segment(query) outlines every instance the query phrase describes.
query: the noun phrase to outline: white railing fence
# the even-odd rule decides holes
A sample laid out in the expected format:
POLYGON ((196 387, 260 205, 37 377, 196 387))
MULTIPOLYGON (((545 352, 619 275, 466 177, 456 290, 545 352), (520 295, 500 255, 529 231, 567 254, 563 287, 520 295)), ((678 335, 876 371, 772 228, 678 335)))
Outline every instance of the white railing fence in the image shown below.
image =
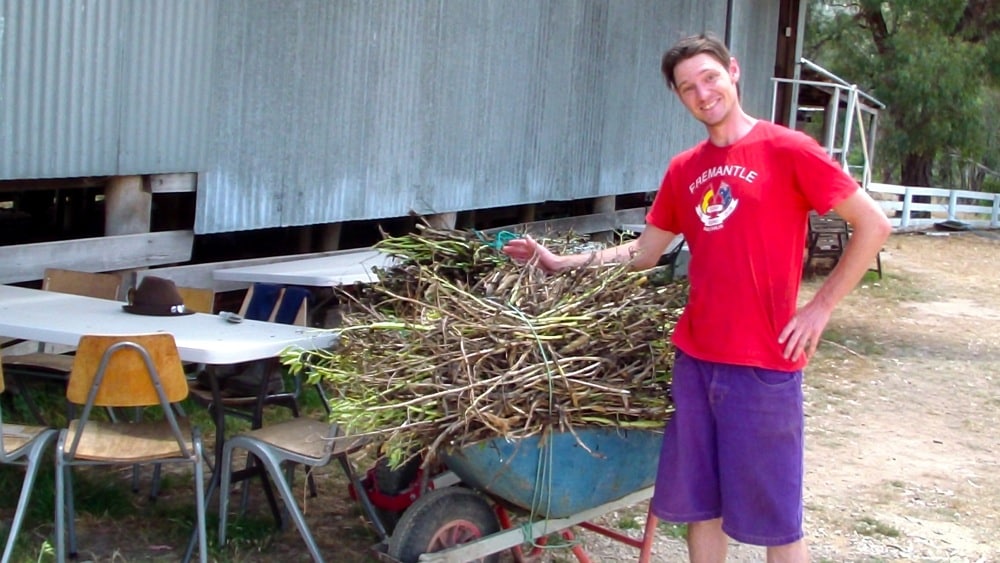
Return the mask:
POLYGON ((942 221, 957 221, 974 228, 1000 228, 1000 194, 995 193, 939 188, 899 186, 872 182, 868 184, 868 190, 886 212, 895 230, 912 230, 926 228, 942 221), (930 196, 930 203, 918 203, 913 201, 914 196, 930 196), (930 217, 912 217, 915 212, 929 212, 930 217))

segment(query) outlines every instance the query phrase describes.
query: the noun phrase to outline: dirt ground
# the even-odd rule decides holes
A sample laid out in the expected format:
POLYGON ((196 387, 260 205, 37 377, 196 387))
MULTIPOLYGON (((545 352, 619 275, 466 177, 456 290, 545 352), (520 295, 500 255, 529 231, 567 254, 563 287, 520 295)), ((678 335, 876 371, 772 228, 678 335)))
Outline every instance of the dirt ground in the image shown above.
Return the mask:
POLYGON ((829 323, 823 350, 807 371, 807 460, 806 521, 814 558, 841 561, 1000 561, 1000 455, 996 450, 1000 402, 1000 232, 894 235, 883 253, 884 280, 863 285, 847 298, 829 323))
MULTIPOLYGON (((870 278, 845 299, 832 318, 819 351, 806 372, 807 427, 806 530, 813 561, 850 562, 1000 562, 1000 456, 996 429, 1000 424, 1000 232, 894 234, 882 252, 883 279, 870 278)), ((307 518, 329 562, 374 561, 370 549, 376 540, 347 496, 339 468, 334 464, 319 471, 320 497, 309 501, 307 518)), ((85 516, 81 528, 81 561, 175 561, 180 548, 147 531, 149 519, 126 520, 113 525, 85 516)), ((262 540, 244 541, 215 552, 218 561, 305 561, 310 560, 294 528, 262 540)), ((582 530, 576 535, 594 561, 635 561, 636 549, 582 530)), ((686 550, 675 529, 661 524, 655 543, 655 562, 686 561, 686 550)), ((632 535, 641 535, 645 506, 605 515, 600 521, 632 535)), ((733 544, 729 561, 746 562, 765 561, 762 549, 733 544)), ((548 552, 543 561, 576 561, 568 550, 548 552)), ((823 282, 822 277, 804 284, 802 299, 808 298, 823 282)))

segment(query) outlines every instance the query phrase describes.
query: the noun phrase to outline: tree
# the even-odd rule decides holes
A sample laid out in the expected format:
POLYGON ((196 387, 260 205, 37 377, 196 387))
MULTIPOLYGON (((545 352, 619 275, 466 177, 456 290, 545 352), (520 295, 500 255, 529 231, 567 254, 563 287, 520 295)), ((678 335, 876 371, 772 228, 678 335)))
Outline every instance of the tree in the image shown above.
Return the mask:
POLYGON ((1000 80, 1000 0, 861 0, 846 2, 810 0, 805 48, 806 56, 841 76, 849 78, 886 104, 879 143, 880 159, 889 164, 887 180, 897 180, 904 185, 931 186, 938 167, 951 167, 953 158, 983 164, 991 144, 995 150, 995 133, 1000 122, 995 114, 987 114, 983 109, 996 100, 1000 80))

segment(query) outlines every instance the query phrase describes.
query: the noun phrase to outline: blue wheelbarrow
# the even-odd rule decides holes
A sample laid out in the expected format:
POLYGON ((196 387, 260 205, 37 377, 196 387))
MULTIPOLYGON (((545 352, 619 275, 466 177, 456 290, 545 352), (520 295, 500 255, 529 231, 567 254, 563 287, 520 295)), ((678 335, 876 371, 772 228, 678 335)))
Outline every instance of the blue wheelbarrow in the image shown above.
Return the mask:
MULTIPOLYGON (((383 561, 408 563, 427 561, 442 562, 499 561, 499 554, 510 549, 516 561, 526 561, 539 554, 549 534, 557 533, 572 541, 572 527, 577 525, 641 549, 647 558, 655 529, 655 518, 649 518, 641 541, 589 522, 607 513, 643 502, 651 497, 663 431, 586 427, 567 431, 551 432, 510 441, 499 437, 442 453, 445 477, 438 476, 402 513, 387 541, 375 549, 383 561), (527 523, 514 525, 511 512, 526 516, 527 523), (523 544, 533 544, 530 554, 522 551, 523 544)), ((581 563, 590 560, 578 545, 572 550, 581 563)))

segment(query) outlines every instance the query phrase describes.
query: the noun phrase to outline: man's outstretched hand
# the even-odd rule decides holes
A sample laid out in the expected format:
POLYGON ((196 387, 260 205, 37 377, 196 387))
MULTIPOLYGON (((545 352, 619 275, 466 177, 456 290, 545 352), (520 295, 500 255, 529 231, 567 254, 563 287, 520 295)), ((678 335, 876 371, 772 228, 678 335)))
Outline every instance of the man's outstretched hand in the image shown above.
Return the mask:
POLYGON ((544 270, 548 272, 555 272, 563 268, 561 257, 555 254, 543 245, 528 235, 511 240, 503 246, 502 252, 514 260, 520 263, 526 263, 537 258, 537 265, 544 270))

